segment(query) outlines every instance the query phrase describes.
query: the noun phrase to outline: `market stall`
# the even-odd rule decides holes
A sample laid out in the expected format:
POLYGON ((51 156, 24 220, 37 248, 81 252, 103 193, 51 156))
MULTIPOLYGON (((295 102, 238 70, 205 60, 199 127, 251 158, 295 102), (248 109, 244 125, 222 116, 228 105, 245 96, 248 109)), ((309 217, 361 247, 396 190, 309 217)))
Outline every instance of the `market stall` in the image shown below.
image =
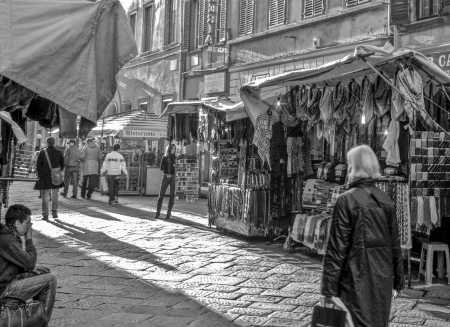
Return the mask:
POLYGON ((424 235, 427 242, 433 241, 430 237, 431 231, 444 225, 450 225, 450 142, 449 127, 450 97, 448 97, 450 77, 420 53, 408 50, 394 52, 387 48, 361 46, 356 49, 354 54, 337 61, 315 68, 290 72, 252 82, 241 89, 241 96, 255 129, 253 144, 257 145, 260 158, 271 166, 271 188, 276 187, 280 206, 289 199, 295 199, 298 210, 291 210, 292 219, 286 244, 288 248, 291 241, 296 241, 322 254, 326 249, 333 205, 338 195, 345 190, 346 152, 352 147, 359 144, 369 144, 375 151, 382 165, 384 176, 377 185, 389 194, 394 201, 401 239, 401 247, 408 251, 413 247, 414 235, 424 235), (299 167, 300 182, 292 188, 283 174, 292 174, 294 165, 299 167), (281 171, 276 177, 272 172, 274 168, 281 171), (293 126, 297 134, 292 137, 290 130, 293 126), (274 136, 277 144, 276 151, 270 145, 274 143, 274 136), (292 192, 302 194, 298 197, 292 197, 292 192))
MULTIPOLYGON (((111 151, 114 144, 120 144, 120 153, 125 157, 128 173, 128 178, 121 179, 119 186, 119 194, 135 194, 158 195, 159 189, 154 186, 159 184, 162 175, 159 168, 159 164, 164 152, 165 143, 165 138, 167 130, 167 120, 156 116, 143 110, 136 110, 110 116, 99 120, 96 127, 89 134, 89 136, 99 138, 103 146, 104 153, 111 151)), ((107 191, 107 184, 103 177, 100 184, 102 193, 107 191)))
MULTIPOLYGON (((6 113, 24 130, 26 118, 37 121, 45 128, 59 127, 59 132, 62 137, 84 136, 94 127, 97 120, 113 97, 116 87, 115 75, 122 66, 136 55, 136 45, 125 12, 118 0, 103 0, 94 2, 78 0, 70 1, 44 0, 38 2, 30 0, 15 1, 11 0, 0 1, 0 111, 6 113)), ((23 176, 29 164, 32 151, 30 144, 18 147, 21 141, 11 127, 1 125, 1 158, 2 179, 7 186, 13 180, 27 180, 34 181, 23 176)), ((1 186, 7 192, 8 188, 1 186)))

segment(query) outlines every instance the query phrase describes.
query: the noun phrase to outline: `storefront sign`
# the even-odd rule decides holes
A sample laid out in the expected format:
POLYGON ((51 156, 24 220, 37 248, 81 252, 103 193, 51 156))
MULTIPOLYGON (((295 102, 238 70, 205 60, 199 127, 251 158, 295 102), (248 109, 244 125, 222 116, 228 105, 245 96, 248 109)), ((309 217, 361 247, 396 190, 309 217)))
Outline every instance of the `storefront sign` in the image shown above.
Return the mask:
POLYGON ((158 131, 140 130, 124 130, 123 133, 123 138, 129 137, 130 138, 162 138, 166 137, 166 132, 162 131, 158 131))
POLYGON ((225 72, 219 72, 221 73, 217 73, 206 75, 204 77, 204 93, 207 94, 218 93, 225 92, 225 79, 226 77, 225 72))
POLYGON ((448 48, 442 49, 438 49, 429 51, 424 51, 424 54, 429 57, 431 61, 432 61, 437 65, 444 71, 450 74, 450 48, 446 47, 448 48))

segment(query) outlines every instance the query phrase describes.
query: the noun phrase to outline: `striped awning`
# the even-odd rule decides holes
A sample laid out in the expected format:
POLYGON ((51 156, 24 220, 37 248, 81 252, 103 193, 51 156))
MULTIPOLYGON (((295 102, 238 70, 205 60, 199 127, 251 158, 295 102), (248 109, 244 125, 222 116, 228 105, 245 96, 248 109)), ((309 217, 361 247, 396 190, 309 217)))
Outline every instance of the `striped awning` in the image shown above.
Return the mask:
POLYGON ((90 132, 89 136, 93 137, 98 136, 116 136, 124 138, 165 138, 167 135, 167 118, 163 117, 159 117, 153 113, 149 113, 143 110, 136 110, 125 113, 122 113, 106 117, 98 121, 96 127, 90 132))

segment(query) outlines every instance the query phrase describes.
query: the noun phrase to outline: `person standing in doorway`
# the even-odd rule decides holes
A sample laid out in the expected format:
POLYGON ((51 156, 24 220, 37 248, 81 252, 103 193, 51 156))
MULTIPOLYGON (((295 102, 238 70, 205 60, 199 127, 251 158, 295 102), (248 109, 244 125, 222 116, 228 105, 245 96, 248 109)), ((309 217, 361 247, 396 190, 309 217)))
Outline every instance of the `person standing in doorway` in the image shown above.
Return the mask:
POLYGON ((52 181, 52 169, 64 169, 64 158, 63 153, 55 148, 55 140, 52 136, 47 139, 47 148, 44 149, 39 153, 36 166, 38 178, 35 188, 41 191, 42 203, 42 212, 44 220, 48 220, 49 212, 49 203, 51 200, 52 212, 53 218, 58 218, 57 212, 58 208, 58 189, 64 186, 62 182, 55 186, 52 181))
POLYGON ((383 192, 375 186, 376 179, 380 177, 380 168, 378 160, 372 149, 366 145, 362 145, 350 150, 347 155, 350 189, 338 197, 334 210, 327 249, 324 259, 321 293, 325 296, 325 302, 335 305, 348 312, 355 327, 371 326, 385 327, 389 325, 391 302, 394 294, 403 288, 403 266, 401 248, 395 208, 390 198, 383 192))
POLYGON ((73 185, 72 194, 72 198, 75 199, 77 198, 79 178, 79 174, 81 157, 81 153, 76 144, 75 140, 69 140, 69 146, 66 150, 64 156, 65 169, 64 182, 64 189, 61 194, 65 197, 67 197, 69 186, 71 184, 73 185))
POLYGON ((161 209, 163 202, 164 197, 168 187, 170 186, 169 194, 170 194, 167 213, 166 219, 170 219, 172 210, 174 204, 175 196, 175 176, 176 148, 175 144, 169 144, 166 149, 165 155, 162 159, 161 164, 161 169, 163 172, 163 176, 161 184, 160 191, 157 204, 157 210, 155 218, 159 218, 161 209))
POLYGON ((114 144, 113 151, 107 154, 104 160, 101 170, 101 174, 106 177, 108 186, 109 200, 110 205, 118 204, 119 179, 123 175, 128 176, 125 159, 118 151, 120 150, 120 144, 114 144))
POLYGON ((84 198, 90 199, 92 194, 94 190, 98 185, 99 177, 99 163, 101 159, 102 155, 101 151, 99 147, 95 142, 93 138, 88 138, 87 143, 82 152, 83 170, 83 179, 81 191, 81 197, 84 198), (87 194, 85 193, 87 189, 87 194))

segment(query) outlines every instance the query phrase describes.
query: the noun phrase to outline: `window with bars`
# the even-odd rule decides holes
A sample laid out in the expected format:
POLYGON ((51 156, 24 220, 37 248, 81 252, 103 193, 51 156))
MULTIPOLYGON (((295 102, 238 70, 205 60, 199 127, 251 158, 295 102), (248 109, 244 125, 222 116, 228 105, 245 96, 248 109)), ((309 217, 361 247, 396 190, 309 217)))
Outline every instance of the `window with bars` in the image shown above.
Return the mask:
POLYGON ((147 52, 152 50, 153 38, 153 31, 154 13, 154 9, 153 5, 149 5, 145 7, 144 6, 143 18, 144 22, 143 39, 142 46, 143 44, 143 52, 147 52))
POLYGON ((129 20, 131 29, 134 36, 135 36, 136 32, 136 13, 133 13, 129 15, 129 20))
POLYGON ((269 0, 269 5, 268 22, 269 28, 272 27, 284 24, 286 23, 286 0, 269 0))
POLYGON ((167 45, 171 44, 175 42, 175 28, 176 20, 175 22, 176 1, 174 0, 165 0, 166 9, 165 18, 166 16, 165 27, 165 45, 167 45))
POLYGON ((325 0, 303 0, 303 4, 304 8, 303 13, 304 18, 310 18, 322 15, 325 13, 325 0))
POLYGON ((239 35, 245 35, 253 33, 254 27, 255 4, 255 0, 240 0, 239 23, 239 35))
POLYGON ((370 0, 345 0, 345 3, 346 7, 353 7, 361 4, 370 2, 370 0))
POLYGON ((416 16, 418 20, 423 19, 439 16, 440 11, 442 7, 442 0, 416 0, 416 16))

